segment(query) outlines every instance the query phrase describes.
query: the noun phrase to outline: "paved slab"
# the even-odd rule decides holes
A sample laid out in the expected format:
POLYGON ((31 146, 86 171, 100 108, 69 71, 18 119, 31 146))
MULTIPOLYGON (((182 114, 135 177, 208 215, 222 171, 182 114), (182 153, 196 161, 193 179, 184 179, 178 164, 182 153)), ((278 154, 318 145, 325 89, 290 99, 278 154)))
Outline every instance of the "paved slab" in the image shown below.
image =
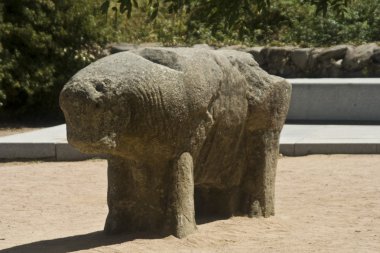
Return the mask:
POLYGON ((365 121, 370 122, 380 122, 380 101, 379 97, 380 93, 380 78, 323 78, 321 79, 287 79, 293 86, 291 103, 287 119, 297 121, 334 121, 361 122, 365 121))
POLYGON ((43 159, 63 161, 82 160, 92 158, 94 156, 81 153, 67 143, 66 132, 66 125, 58 125, 60 126, 51 127, 34 131, 2 137, 0 139, 0 159, 14 160, 23 159, 43 159))
POLYGON ((286 125, 283 130, 280 141, 281 145, 281 151, 284 155, 295 156, 300 156, 310 154, 380 154, 380 126, 376 125, 286 125))
MULTIPOLYGON (((311 154, 380 154, 380 126, 376 125, 295 125, 285 125, 280 140, 280 152, 285 155, 290 156, 301 156, 311 154)), ((61 161, 83 160, 94 157, 93 156, 81 153, 69 145, 66 138, 66 125, 61 125, 30 132, 3 137, 0 138, 0 159, 16 160, 23 159, 47 159, 61 161)))

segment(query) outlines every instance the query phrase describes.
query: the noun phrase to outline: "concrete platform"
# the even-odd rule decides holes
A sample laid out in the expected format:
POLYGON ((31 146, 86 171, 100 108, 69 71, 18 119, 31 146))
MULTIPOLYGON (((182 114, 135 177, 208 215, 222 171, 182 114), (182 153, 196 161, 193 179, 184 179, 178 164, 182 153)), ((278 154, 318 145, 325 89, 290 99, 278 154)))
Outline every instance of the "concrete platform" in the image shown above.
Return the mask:
MULTIPOLYGON (((285 155, 290 156, 301 156, 309 154, 380 154, 380 126, 375 125, 286 125, 283 130, 280 141, 280 152, 285 155)), ((30 132, 3 137, 0 138, 0 159, 10 160, 31 159, 44 159, 61 161, 82 160, 91 158, 95 156, 83 154, 76 150, 67 143, 66 134, 66 125, 61 125, 30 132)))
POLYGON ((24 133, 7 136, 0 138, 0 159, 12 160, 27 159, 42 159, 62 161, 82 160, 91 158, 95 156, 81 153, 67 143, 66 132, 66 125, 60 125, 58 126, 52 127, 24 133))
POLYGON ((380 78, 324 78, 320 79, 288 79, 293 87, 291 103, 287 119, 294 121, 311 121, 370 122, 380 122, 380 78))
POLYGON ((286 125, 283 130, 280 141, 280 152, 285 155, 292 156, 301 156, 311 154, 380 154, 380 125, 286 125))

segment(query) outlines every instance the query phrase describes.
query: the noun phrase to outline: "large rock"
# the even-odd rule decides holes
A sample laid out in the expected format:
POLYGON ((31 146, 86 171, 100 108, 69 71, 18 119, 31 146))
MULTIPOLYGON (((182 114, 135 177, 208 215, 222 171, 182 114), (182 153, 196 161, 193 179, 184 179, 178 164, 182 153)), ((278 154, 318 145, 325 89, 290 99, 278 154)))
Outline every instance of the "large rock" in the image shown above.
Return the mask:
POLYGON ((199 49, 207 49, 211 50, 215 49, 213 47, 208 45, 209 44, 196 44, 192 46, 194 47, 192 48, 199 49))
POLYGON ((361 70, 370 64, 370 61, 374 51, 374 50, 379 47, 374 43, 370 43, 372 44, 367 44, 359 46, 355 48, 349 48, 343 61, 342 65, 345 70, 350 71, 357 71, 361 70))
POLYGON ((252 48, 247 48, 241 51, 245 52, 250 53, 258 64, 261 66, 265 64, 265 61, 260 52, 265 47, 250 47, 252 48))
POLYGON ((310 55, 313 49, 309 48, 297 48, 299 49, 294 49, 293 52, 291 52, 290 56, 291 60, 300 70, 305 71, 308 69, 308 64, 310 55))
POLYGON ((380 47, 378 47, 374 49, 372 57, 373 62, 377 64, 380 64, 380 47))
POLYGON ((250 54, 236 51, 180 48, 146 48, 108 56, 94 63, 79 72, 69 81, 61 92, 60 103, 67 122, 67 134, 69 143, 83 152, 108 155, 108 200, 109 212, 105 227, 107 234, 127 231, 156 230, 182 238, 196 230, 195 215, 229 217, 235 215, 262 216, 267 217, 274 214, 274 189, 279 137, 288 109, 291 91, 291 86, 284 79, 269 75, 261 70, 250 54))
POLYGON ((268 48, 263 48, 260 52, 261 57, 262 55, 263 60, 266 64, 264 66, 267 71, 271 74, 277 75, 285 77, 292 77, 294 72, 295 72, 296 67, 293 65, 289 63, 291 63, 290 56, 294 49, 293 47, 266 47, 268 48))
POLYGON ((335 46, 323 49, 318 56, 318 60, 321 61, 327 61, 334 60, 338 61, 339 60, 344 59, 345 56, 348 49, 352 47, 345 45, 339 45, 335 46))

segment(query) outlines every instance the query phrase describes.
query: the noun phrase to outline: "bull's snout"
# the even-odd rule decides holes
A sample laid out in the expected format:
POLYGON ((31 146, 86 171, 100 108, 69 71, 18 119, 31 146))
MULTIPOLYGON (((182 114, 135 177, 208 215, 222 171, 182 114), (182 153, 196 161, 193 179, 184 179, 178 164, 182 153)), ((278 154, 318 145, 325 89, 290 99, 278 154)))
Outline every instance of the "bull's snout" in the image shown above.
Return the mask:
POLYGON ((76 113, 86 108, 91 109, 92 106, 94 109, 100 105, 96 104, 99 97, 93 90, 88 87, 92 88, 92 84, 91 86, 75 83, 70 83, 64 87, 65 88, 61 91, 60 98, 60 106, 62 110, 66 113, 71 114, 71 112, 76 113))

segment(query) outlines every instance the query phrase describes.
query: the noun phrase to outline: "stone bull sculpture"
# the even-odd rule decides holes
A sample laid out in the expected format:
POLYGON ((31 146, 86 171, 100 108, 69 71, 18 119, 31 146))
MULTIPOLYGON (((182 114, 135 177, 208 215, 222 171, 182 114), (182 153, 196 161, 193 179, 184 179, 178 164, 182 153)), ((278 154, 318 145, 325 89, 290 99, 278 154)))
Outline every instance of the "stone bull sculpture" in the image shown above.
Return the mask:
POLYGON ((109 212, 105 226, 105 233, 131 232, 149 230, 159 231, 182 238, 196 230, 195 215, 225 217, 236 215, 261 216, 267 217, 274 214, 274 192, 275 174, 279 144, 279 135, 287 114, 291 91, 290 83, 281 78, 272 76, 261 70, 249 54, 235 51, 180 48, 146 48, 108 56, 79 71, 66 85, 60 94, 60 104, 66 118, 68 142, 84 153, 108 154, 108 200, 109 212))

